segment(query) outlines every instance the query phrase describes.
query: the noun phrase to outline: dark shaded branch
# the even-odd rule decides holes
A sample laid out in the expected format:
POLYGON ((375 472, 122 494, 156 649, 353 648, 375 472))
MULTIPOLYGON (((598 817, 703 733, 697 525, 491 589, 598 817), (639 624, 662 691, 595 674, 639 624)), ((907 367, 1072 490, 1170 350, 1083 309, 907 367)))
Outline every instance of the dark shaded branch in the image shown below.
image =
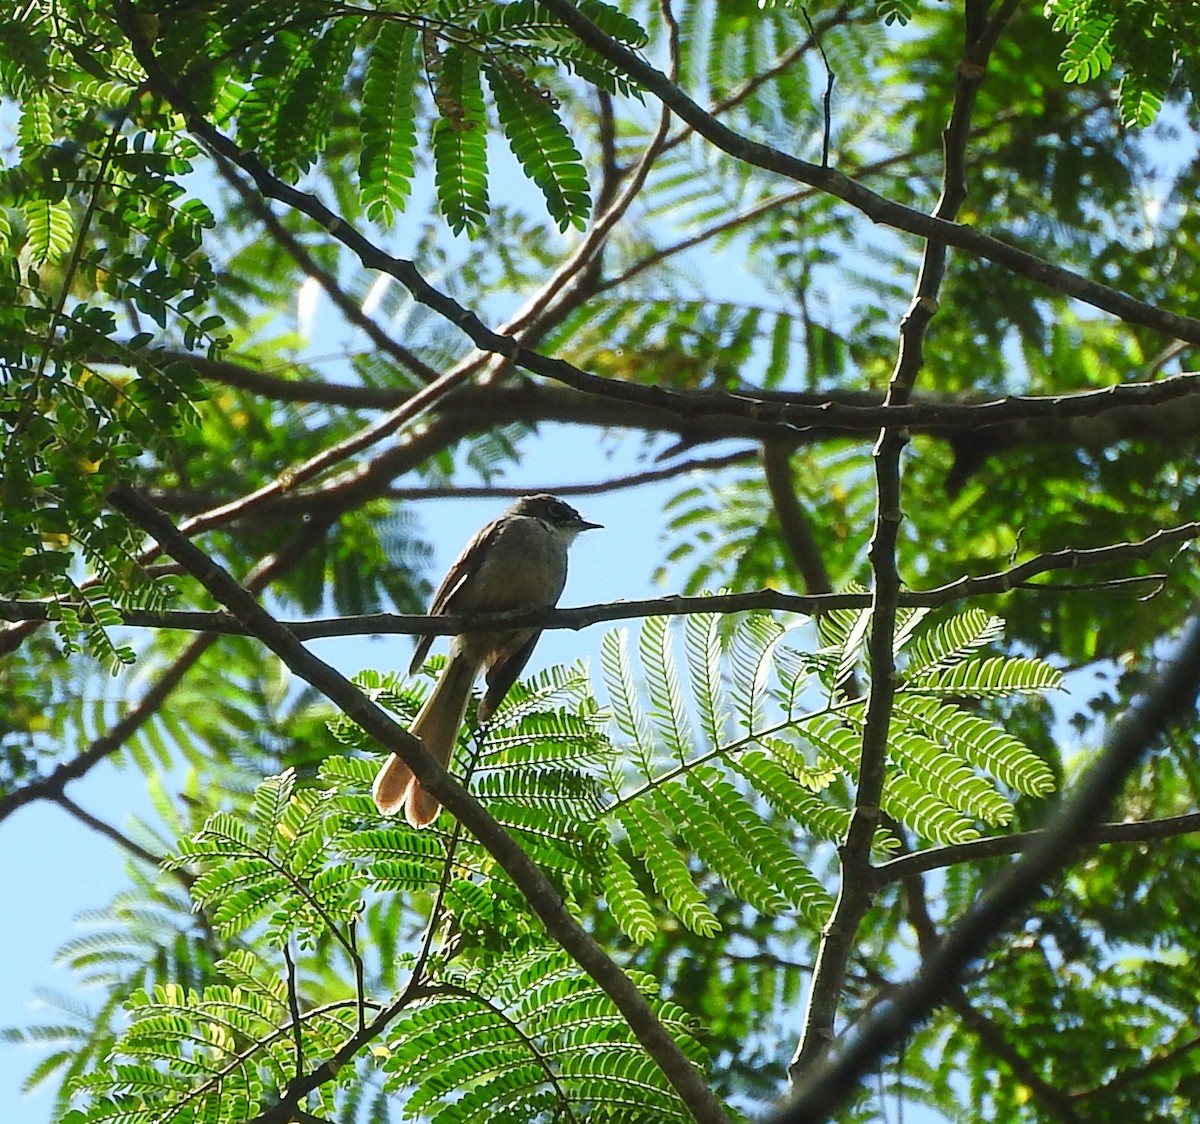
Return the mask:
POLYGON ((832 583, 811 527, 811 523, 796 494, 790 463, 789 450, 777 443, 767 443, 763 448, 762 459, 765 480, 779 524, 782 539, 803 582, 806 592, 810 594, 823 594, 832 591, 832 583))
MULTIPOLYGON (((677 433, 691 440, 774 436, 805 444, 832 437, 873 435, 884 425, 905 426, 913 432, 949 439, 985 440, 989 453, 1016 444, 1069 442, 1083 448, 1105 448, 1123 440, 1192 435, 1200 424, 1200 374, 1188 373, 1146 382, 1120 383, 1098 389, 1043 396, 920 396, 903 405, 883 403, 878 392, 834 389, 795 393, 764 392, 747 387, 734 392, 653 389, 615 380, 596 379, 599 385, 582 392, 533 384, 516 387, 461 387, 447 395, 439 410, 473 419, 470 432, 487 429, 487 411, 495 412, 495 424, 530 419, 677 433), (1104 425, 1092 432, 1085 423, 1100 418, 1104 425), (653 391, 653 414, 644 414, 651 403, 645 391, 653 391)), ((309 402, 389 410, 403 405, 411 397, 408 390, 334 384, 319 380, 285 378, 227 361, 180 354, 171 358, 188 363, 206 380, 246 389, 278 401, 309 402)))
POLYGON ((948 932, 938 952, 926 962, 912 980, 894 993, 890 1003, 859 1023, 854 1036, 831 1061, 806 1077, 791 1104, 773 1118, 775 1124, 814 1124, 828 1120, 859 1083, 917 1022, 924 1018, 967 967, 1019 917, 1040 888, 1071 863, 1098 820, 1116 799, 1126 778, 1145 753, 1174 722, 1193 710, 1200 685, 1200 607, 1198 603, 1190 613, 1184 635, 1172 659, 1143 695, 1111 726, 1100 758, 1084 777, 1074 796, 1063 805, 1048 827, 948 932))
MULTIPOLYGON (((862 434, 892 420, 874 393, 833 392, 823 406, 819 395, 810 395, 802 411, 812 418, 859 414, 835 425, 816 424, 798 428, 720 415, 690 417, 611 398, 601 398, 562 387, 527 383, 519 386, 461 387, 448 396, 422 427, 401 433, 368 462, 347 469, 317 484, 284 489, 247 510, 257 519, 293 519, 298 513, 344 511, 368 499, 392 495, 403 499, 423 492, 394 488, 393 479, 464 437, 510 422, 542 421, 677 434, 690 445, 738 437, 774 441, 793 448, 862 434)), ((983 426, 976 424, 994 416, 992 403, 915 402, 891 415, 913 432, 948 438, 956 450, 968 451, 974 469, 987 457, 1012 444, 1067 443, 1079 448, 1101 448, 1142 436, 1162 445, 1174 441, 1191 443, 1200 424, 1200 378, 1184 376, 1157 384, 1134 385, 1045 400, 1009 399, 994 403, 1006 414, 1039 410, 1045 419, 983 426)), ((157 494, 163 506, 181 515, 220 506, 231 512, 231 523, 241 517, 234 500, 205 493, 173 491, 157 494)), ((612 485, 637 483, 652 477, 635 474, 612 485)), ((668 475, 676 471, 668 465, 660 471, 668 475)), ((762 413, 776 410, 771 400, 762 413)), ((605 484, 588 485, 602 491, 605 484)))
MULTIPOLYGON (((387 750, 399 754, 429 791, 478 838, 524 895, 552 938, 558 942, 613 1001, 638 1039, 698 1121, 727 1124, 727 1118, 717 1099, 657 1018, 648 1002, 593 938, 573 919, 556 890, 523 850, 469 792, 443 768, 422 744, 340 673, 308 651, 291 632, 276 621, 221 568, 180 533, 164 515, 131 490, 119 486, 108 496, 112 505, 147 531, 297 675, 322 693, 387 750)), ((342 1051, 294 1086, 317 1087, 320 1072, 335 1062, 339 1067, 354 1054, 342 1051)), ((263 1114, 261 1121, 287 1118, 263 1114)))
MULTIPOLYGON (((445 635, 490 629, 498 625, 577 630, 601 622, 652 616, 678 616, 714 612, 727 613, 761 610, 811 614, 842 608, 861 608, 870 605, 870 593, 802 595, 767 589, 748 593, 669 597, 602 603, 578 607, 456 617, 381 613, 285 623, 298 639, 367 634, 445 635)), ((1200 538, 1200 520, 1158 531, 1144 540, 1086 549, 1067 548, 1038 556, 1003 571, 961 579, 923 591, 901 591, 898 595, 899 606, 934 608, 977 597, 1007 593, 1019 589, 1035 592, 1043 588, 1031 580, 1041 574, 1058 570, 1073 570, 1150 557, 1158 550, 1200 538)), ((122 609, 122 623, 131 627, 167 628, 235 635, 247 635, 246 626, 222 611, 160 611, 122 609)), ((0 620, 44 622, 52 617, 49 603, 0 600, 0 620)), ((1137 581, 1162 581, 1162 575, 1141 575, 1137 581)), ((1070 587, 1056 583, 1053 592, 1069 592, 1070 587)), ((1098 583, 1086 583, 1082 588, 1094 591, 1098 583)))
MULTIPOLYGON (((902 880, 914 874, 969 862, 975 862, 1021 853, 1033 846, 1045 835, 1045 830, 1034 830, 911 852, 873 867, 872 879, 876 887, 902 880)), ((1107 844, 1151 842, 1200 831, 1200 811, 1181 815, 1146 821, 1133 821, 1095 825, 1082 834, 1080 841, 1093 844, 1107 844)))
POLYGON ((965 251, 1131 323, 1147 327, 1168 337, 1200 343, 1200 319, 1167 312, 1045 260, 973 228, 938 215, 927 215, 877 194, 842 173, 807 162, 737 134, 701 108, 663 74, 633 52, 609 37, 567 0, 542 0, 544 6, 575 32, 579 39, 669 106, 676 115, 717 148, 745 163, 815 187, 857 208, 872 221, 965 251))

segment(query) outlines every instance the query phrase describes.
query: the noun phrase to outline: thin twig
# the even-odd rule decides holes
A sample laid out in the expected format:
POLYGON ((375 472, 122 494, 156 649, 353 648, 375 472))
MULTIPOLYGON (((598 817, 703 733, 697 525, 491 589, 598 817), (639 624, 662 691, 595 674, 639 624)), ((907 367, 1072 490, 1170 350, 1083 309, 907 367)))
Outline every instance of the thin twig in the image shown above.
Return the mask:
MULTIPOLYGON (((368 634, 439 636, 494 629, 496 625, 578 630, 598 623, 654 616, 680 616, 715 612, 774 611, 812 615, 837 609, 870 607, 869 593, 793 594, 770 589, 743 593, 668 597, 601 603, 577 607, 505 612, 464 617, 381 613, 282 623, 299 639, 368 634)), ((1018 590, 1037 592, 1044 587, 1031 579, 1048 572, 1079 569, 1149 558, 1157 551, 1200 539, 1200 520, 1160 530, 1142 540, 1086 549, 1066 548, 1037 556, 1009 568, 989 574, 969 576, 927 590, 901 591, 897 597, 900 608, 936 608, 987 595, 1005 594, 1018 590)), ((152 610, 123 610, 122 623, 129 627, 164 628, 234 635, 248 635, 247 626, 225 611, 152 610)), ((50 618, 51 606, 43 601, 0 601, 0 619, 41 622, 50 618)), ((1083 582, 1081 588, 1092 591, 1102 585, 1120 588, 1134 581, 1161 583, 1163 574, 1151 574, 1111 579, 1108 583, 1083 582)), ((1052 591, 1062 593, 1072 588, 1056 583, 1052 591)), ((5 803, 0 799, 0 820, 5 813, 5 803)))
POLYGON ((832 95, 836 77, 825 51, 821 39, 816 30, 805 6, 801 3, 800 10, 825 67, 827 79, 823 97, 823 121, 822 168, 828 168, 832 128, 832 95))
MULTIPOLYGON (((871 881, 878 887, 900 881, 914 874, 1021 853, 1029 849, 1045 835, 1045 829, 987 838, 911 852, 886 861, 872 868, 871 881)), ((1200 811, 1181 815, 1150 820, 1099 824, 1087 829, 1080 841, 1092 844, 1111 844, 1152 842, 1200 831, 1200 811)))
POLYGON ((355 980, 355 985, 358 1019, 358 1029, 360 1033, 365 1027, 366 997, 365 992, 364 963, 358 947, 358 926, 363 902, 351 915, 347 927, 347 937, 355 980))
POLYGON ((287 973, 287 996, 293 1034, 295 1076, 299 1077, 304 1072, 304 1057, 300 1015, 297 988, 296 967, 290 951, 290 939, 285 939, 281 947, 287 973))
MULTIPOLYGON (((139 860, 157 869, 161 867, 164 857, 150 851, 112 825, 91 814, 61 792, 53 792, 46 797, 58 805, 81 823, 110 840, 139 860)), ((185 886, 190 886, 192 879, 185 870, 172 871, 185 886)))

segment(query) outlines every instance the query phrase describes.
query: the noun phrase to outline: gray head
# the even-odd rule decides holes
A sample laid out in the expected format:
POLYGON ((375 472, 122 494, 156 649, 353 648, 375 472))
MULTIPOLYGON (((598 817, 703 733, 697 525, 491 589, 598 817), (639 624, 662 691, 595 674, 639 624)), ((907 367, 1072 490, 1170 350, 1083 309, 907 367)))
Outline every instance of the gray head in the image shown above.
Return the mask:
POLYGON ((538 519, 573 538, 580 532, 590 529, 599 529, 602 525, 584 520, 572 506, 547 493, 540 493, 522 497, 509 508, 508 514, 526 516, 538 519))

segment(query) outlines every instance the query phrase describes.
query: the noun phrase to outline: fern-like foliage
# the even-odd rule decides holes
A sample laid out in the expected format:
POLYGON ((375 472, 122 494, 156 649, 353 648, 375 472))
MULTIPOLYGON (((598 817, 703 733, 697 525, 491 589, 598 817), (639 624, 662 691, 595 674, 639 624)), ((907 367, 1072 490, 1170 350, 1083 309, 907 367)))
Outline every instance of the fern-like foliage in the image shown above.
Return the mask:
MULTIPOLYGON (((236 950, 216 966, 227 981, 196 991, 173 983, 135 993, 125 1006, 132 1023, 114 1046, 114 1057, 107 1066, 75 1079, 76 1093, 89 1098, 88 1108, 70 1112, 64 1121, 120 1121, 132 1124, 201 1120, 243 1121, 260 1112, 297 1072, 299 1057, 332 1053, 352 1030, 354 1013, 352 1005, 333 1005, 304 1012, 297 1024, 291 1023, 286 985, 276 972, 248 950, 236 950)), ((314 1095, 324 1112, 334 1110, 332 1090, 319 1089, 314 1095)))
POLYGON ((389 21, 380 31, 368 60, 363 89, 362 137, 363 145, 359 163, 360 192, 368 218, 388 226, 404 205, 415 170, 414 152, 417 141, 414 92, 418 78, 417 49, 419 38, 415 29, 401 22, 389 21))
MULTIPOLYGON (((378 758, 369 739, 344 717, 330 724, 338 741, 368 753, 329 756, 310 786, 288 770, 259 784, 247 813, 218 810, 180 843, 168 866, 188 875, 191 895, 218 936, 233 948, 198 985, 152 979, 125 996, 129 1029, 106 1040, 112 1060, 77 1071, 71 1086, 82 1100, 73 1122, 237 1121, 264 1111, 297 1079, 346 1049, 373 1057, 383 1092, 404 1097, 407 1114, 439 1120, 686 1119, 685 1110, 607 996, 560 950, 548 949, 539 919, 485 850, 443 818, 431 831, 379 819, 368 791, 378 758), (355 936, 360 918, 377 903, 398 898, 435 905, 437 943, 398 959, 411 976, 396 998, 373 998, 355 936), (324 969, 333 959, 351 968, 311 999, 290 949, 324 969), (255 934, 257 954, 235 946, 245 934, 255 934)), ((794 912, 816 928, 827 919, 832 900, 800 839, 840 841, 849 823, 848 794, 859 769, 865 701, 847 694, 847 684, 867 682, 861 655, 869 619, 849 610, 823 619, 815 652, 770 615, 647 620, 637 643, 637 672, 625 631, 608 634, 600 658, 613 713, 598 709, 584 665, 555 668, 515 686, 487 729, 463 733, 454 766, 554 883, 567 909, 584 916, 600 898, 616 923, 635 943, 655 938, 664 908, 695 933, 711 936, 721 925, 709 898, 711 876, 764 917, 794 912)), ((1050 770, 1016 738, 966 706, 966 701, 1055 688, 1058 675, 1038 661, 979 655, 999 629, 989 614, 971 611, 932 626, 918 613, 903 613, 896 641, 903 673, 895 701, 883 804, 888 814, 930 842, 955 842, 1009 821, 1013 793, 1044 794, 1050 770)), ((379 703, 409 721, 422 692, 394 676, 365 672, 359 683, 379 703)), ((343 1096, 362 1097, 364 1070, 344 1064, 312 1093, 308 1111, 330 1114, 343 1096)), ((704 1056, 681 1009, 658 1000, 649 977, 636 977, 663 1025, 698 1066, 704 1056)))
MULTIPOLYGON (((249 818, 218 811, 181 844, 171 867, 193 872, 192 894, 222 936, 255 933, 262 948, 311 947, 324 965, 333 947, 362 973, 355 942, 356 920, 372 898, 414 894, 440 902, 452 942, 425 961, 398 1000, 385 1004, 358 989, 310 1002, 293 974, 243 949, 226 956, 215 968, 222 981, 197 988, 165 984, 136 990, 125 1004, 132 1025, 111 1044, 111 1059, 79 1076, 71 1085, 84 1104, 68 1119, 81 1121, 244 1121, 277 1100, 290 1081, 338 1052, 384 1008, 390 1012, 372 1047, 384 1091, 406 1098, 406 1112, 444 1119, 687 1119, 685 1109, 607 997, 560 951, 544 947, 544 934, 526 904, 478 844, 451 833, 380 821, 367 792, 375 760, 335 755, 323 765, 316 787, 302 787, 288 770, 258 786, 249 818)), ((475 753, 475 787, 557 884, 572 909, 595 897, 610 855, 597 780, 587 767, 612 757, 602 715, 588 696, 586 670, 557 668, 513 689, 485 746, 462 743, 462 753, 475 753)), ((663 1024, 699 1066, 704 1055, 682 1010, 654 997, 653 980, 637 977, 663 1024)), ((309 1111, 331 1116, 341 1096, 361 1096, 362 1073, 350 1065, 311 1095, 309 1111)), ((383 705, 409 715, 417 699, 393 677, 366 673, 361 683, 383 705)), ((346 744, 359 744, 362 733, 341 719, 333 730, 346 744)))
MULTIPOLYGON (((482 1119, 524 1124, 529 1121, 555 1119, 684 1121, 691 1118, 646 1054, 611 1001, 560 950, 536 948, 519 955, 501 955, 480 969, 449 969, 428 996, 404 1012, 389 1034, 385 1067, 390 1085, 416 1090, 405 1106, 409 1115, 449 1122, 482 1119)), ((671 1003, 654 1001, 657 1017, 698 1065, 704 1054, 692 1034, 686 1013, 671 1003)), ((635 980, 653 994, 653 979, 641 975, 635 980)))
MULTIPOLYGON (((848 683, 867 681, 862 652, 870 616, 863 611, 841 611, 821 618, 822 648, 816 655, 793 648, 791 635, 770 617, 751 614, 723 633, 715 617, 689 616, 682 627, 691 700, 686 706, 669 626, 663 621, 646 621, 640 643, 645 699, 635 692, 627 638, 617 631, 604 638, 602 666, 618 729, 636 738, 625 758, 632 766, 609 774, 620 795, 608 812, 669 910, 696 933, 712 933, 718 924, 700 889, 699 870, 714 873, 740 898, 766 914, 794 908, 819 925, 830 907, 826 890, 789 843, 780 821, 816 838, 840 843, 849 822, 849 807, 836 794, 857 778, 865 715, 865 698, 844 696, 848 683)), ((1037 659, 973 656, 978 648, 998 636, 1001 624, 988 614, 974 610, 922 630, 920 614, 905 615, 897 639, 907 673, 898 690, 889 737, 889 766, 883 799, 884 812, 932 844, 978 838, 981 825, 1001 827, 1013 817, 1012 792, 1043 796, 1052 786, 1052 773, 1040 758, 996 724, 966 708, 965 702, 1058 688, 1060 674, 1037 659)), ((637 891, 623 860, 609 866, 609 904, 618 923, 635 940, 646 933, 649 904, 637 891)), ((878 847, 895 843, 881 832, 878 847)))

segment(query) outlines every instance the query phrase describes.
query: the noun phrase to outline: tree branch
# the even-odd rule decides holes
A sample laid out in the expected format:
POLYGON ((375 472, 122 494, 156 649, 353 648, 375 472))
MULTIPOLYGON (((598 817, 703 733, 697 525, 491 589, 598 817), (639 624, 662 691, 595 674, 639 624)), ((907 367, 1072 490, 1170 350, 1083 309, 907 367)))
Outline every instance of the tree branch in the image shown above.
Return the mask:
MULTIPOLYGON (((710 1089, 659 1021, 647 1001, 601 947, 570 915, 557 891, 515 841, 466 789, 447 773, 421 743, 335 669, 307 651, 297 638, 268 614, 234 579, 187 539, 163 514, 128 488, 118 487, 109 496, 112 505, 144 528, 298 676, 323 693, 386 750, 401 755, 427 790, 474 834, 523 893, 551 937, 559 943, 614 1002, 641 1043, 698 1121, 727 1124, 727 1116, 710 1089)), ((331 1058, 300 1084, 311 1082, 331 1058)), ((340 1064, 349 1059, 339 1051, 340 1064)))
MULTIPOLYGON (((154 854, 115 827, 88 812, 61 792, 52 792, 46 796, 79 822, 108 839, 138 859, 155 868, 159 868, 165 856, 154 854)), ((180 870, 173 872, 186 887, 192 880, 186 871, 180 870)))
MULTIPOLYGON (((498 625, 577 630, 602 622, 654 616, 680 616, 715 612, 770 611, 793 612, 810 615, 835 609, 868 607, 869 593, 790 594, 770 588, 746 593, 668 597, 601 603, 577 607, 474 615, 470 618, 446 615, 434 616, 382 613, 283 623, 298 639, 367 634, 438 636, 487 630, 498 625)), ((1048 572, 1080 569, 1151 557, 1156 551, 1200 538, 1200 520, 1163 529, 1141 540, 1087 549, 1066 548, 1038 556, 999 572, 965 577, 932 589, 898 592, 898 606, 934 608, 987 595, 998 595, 1020 589, 1035 592, 1043 588, 1031 579, 1048 572)), ((130 627, 161 628, 247 636, 247 627, 225 611, 207 611, 122 609, 122 623, 130 627)), ((0 600, 0 620, 43 622, 52 619, 53 605, 48 601, 0 600)), ((1138 575, 1137 581, 1163 581, 1163 575, 1138 575)), ((1053 592, 1069 592, 1070 586, 1054 585, 1053 592)), ((1080 588, 1095 589, 1097 583, 1088 583, 1080 588)))
POLYGON ((1041 887, 1074 859, 1080 845, 1119 793, 1125 779, 1151 745, 1183 714, 1193 709, 1200 684, 1200 602, 1192 608, 1183 637, 1171 661, 1143 695, 1111 727, 1100 758, 1083 779, 1074 796, 1059 810, 1050 825, 965 913, 949 931, 936 954, 926 962, 912 980, 894 993, 890 1002, 857 1024, 855 1035, 832 1060, 807 1076, 789 1106, 773 1117, 773 1124, 811 1124, 826 1121, 863 1078, 896 1043, 934 1007, 949 985, 1011 924, 1041 887))
MULTIPOLYGON (((872 881, 878 887, 900 881, 914 874, 961 864, 1022 853, 1042 839, 1046 832, 1042 829, 992 837, 912 852, 884 862, 873 868, 872 881)), ((1131 821, 1095 825, 1081 835, 1081 843, 1102 844, 1151 842, 1200 831, 1200 811, 1145 821, 1131 821)))
POLYGON ((782 539, 800 575, 807 593, 817 595, 832 592, 832 583, 814 534, 808 514, 801 504, 795 490, 788 449, 778 443, 766 443, 763 448, 762 459, 765 480, 779 524, 782 539))
POLYGON ((669 106, 675 114, 716 147, 742 162, 815 187, 857 208, 872 221, 966 251, 1063 294, 1107 312, 1128 323, 1145 326, 1165 336, 1200 344, 1200 319, 1167 312, 1063 268, 966 225, 955 222, 939 214, 927 215, 877 194, 842 173, 807 162, 737 134, 701 108, 663 74, 633 52, 609 37, 567 0, 542 0, 543 6, 574 31, 583 42, 669 106))
MULTIPOLYGON (((881 820, 890 726, 896 683, 894 640, 902 585, 896 563, 901 509, 901 455, 910 438, 907 429, 884 425, 874 449, 876 513, 868 554, 873 580, 867 648, 869 684, 853 811, 845 839, 840 849, 840 886, 833 912, 822 933, 801 1033, 788 1069, 789 1081, 795 1088, 820 1067, 834 1041, 834 1024, 853 943, 874 897, 869 879, 872 843, 881 820)), ((984 0, 967 0, 964 16, 966 42, 957 73, 954 103, 943 136, 945 155, 942 193, 934 213, 939 220, 953 220, 965 198, 964 157, 970 118, 992 47, 1016 6, 1017 0, 1005 0, 989 23, 984 0)), ((936 310, 947 257, 946 243, 932 238, 926 244, 912 302, 900 325, 900 345, 885 399, 886 406, 906 405, 924 361, 924 338, 936 310)))
MULTIPOLYGON (((121 748, 136 731, 160 709, 171 693, 203 655, 220 637, 220 632, 204 628, 204 634, 194 638, 137 702, 127 710, 117 722, 72 759, 58 765, 49 776, 30 783, 0 798, 0 822, 24 805, 40 799, 61 799, 66 784, 83 776, 95 765, 121 748)), ((259 592, 296 564, 329 529, 324 523, 314 520, 306 524, 281 550, 263 558, 247 577, 247 587, 259 592)), ((48 620, 49 604, 41 603, 48 615, 34 619, 48 620)))

